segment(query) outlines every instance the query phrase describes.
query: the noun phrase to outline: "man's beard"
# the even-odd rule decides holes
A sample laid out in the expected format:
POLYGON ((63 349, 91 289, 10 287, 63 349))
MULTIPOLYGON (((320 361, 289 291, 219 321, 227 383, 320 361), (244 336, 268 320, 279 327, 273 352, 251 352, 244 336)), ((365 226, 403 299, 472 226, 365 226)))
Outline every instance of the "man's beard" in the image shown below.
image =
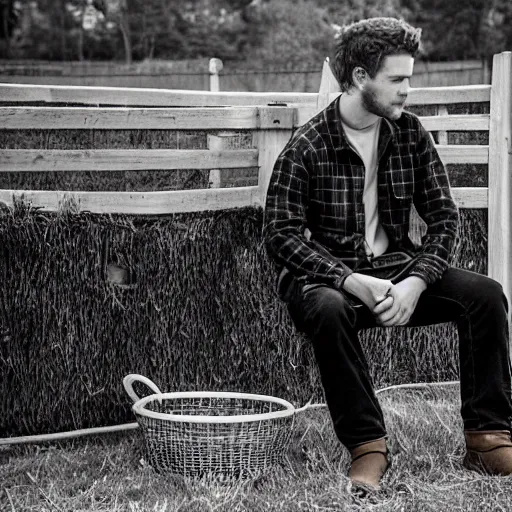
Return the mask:
POLYGON ((369 112, 380 117, 383 117, 390 120, 394 120, 398 119, 401 115, 401 110, 399 113, 393 108, 391 106, 387 107, 383 105, 378 101, 375 93, 369 88, 365 88, 362 92, 362 100, 364 108, 369 112))

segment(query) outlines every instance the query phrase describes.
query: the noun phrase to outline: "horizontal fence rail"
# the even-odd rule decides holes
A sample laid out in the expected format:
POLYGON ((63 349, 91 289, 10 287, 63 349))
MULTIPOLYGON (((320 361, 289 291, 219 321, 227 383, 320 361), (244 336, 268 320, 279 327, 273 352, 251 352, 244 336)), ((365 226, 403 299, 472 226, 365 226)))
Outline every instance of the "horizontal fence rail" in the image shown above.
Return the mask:
MULTIPOLYGON (((41 171, 113 171, 194 169, 220 169, 254 167, 258 165, 258 149, 249 149, 214 151, 210 150, 134 149, 63 150, 14 149, 0 150, 0 171, 14 171, 18 172, 41 171)), ((489 149, 488 145, 438 145, 437 150, 444 164, 458 164, 462 163, 483 164, 488 163, 489 149)))
POLYGON ((488 131, 490 124, 490 114, 474 114, 472 115, 447 115, 425 116, 420 117, 421 122, 427 131, 488 131))
MULTIPOLYGON (((194 212, 253 206, 263 206, 263 202, 260 196, 258 186, 170 191, 142 192, 122 192, 46 191, 42 190, 32 191, 8 190, 0 190, 0 201, 10 205, 14 195, 45 211, 57 211, 70 202, 78 206, 80 210, 105 214, 162 214, 194 212)), ((454 199, 461 208, 488 208, 488 193, 487 188, 481 187, 453 188, 454 199)))
MULTIPOLYGON (((303 105, 316 105, 318 93, 296 93, 274 92, 257 93, 245 92, 218 92, 154 89, 135 89, 108 87, 63 86, 14 84, 0 84, 0 101, 12 103, 64 103, 90 105, 95 106, 99 104, 106 105, 139 106, 151 107, 158 106, 232 106, 265 105, 278 102, 303 105)), ((491 85, 474 85, 472 86, 459 86, 416 88, 410 90, 407 103, 411 105, 418 105, 490 102, 491 85)), ((333 99, 340 93, 332 93, 329 98, 333 99)))
POLYGON ((175 213, 210 211, 232 208, 239 208, 257 205, 261 205, 258 186, 248 186, 244 187, 145 192, 126 192, 38 191, 0 190, 0 201, 10 205, 13 195, 30 202, 33 207, 38 207, 45 211, 57 211, 64 206, 75 205, 82 211, 106 214, 144 214, 157 215, 175 213))
POLYGON ((0 127, 4 129, 140 129, 217 130, 291 129, 294 124, 295 111, 286 107, 263 108, 259 107, 221 107, 217 109, 196 107, 190 108, 107 108, 89 107, 85 108, 61 107, 0 107, 0 127))
POLYGON ((192 169, 237 168, 256 167, 258 163, 258 150, 254 149, 227 150, 221 151, 199 150, 140 149, 56 150, 38 150, 30 149, 24 150, 9 149, 0 151, 0 171, 13 171, 17 172, 38 171, 116 171, 192 169))
MULTIPOLYGON (((199 130, 217 130, 290 129, 298 123, 298 112, 286 107, 272 107, 267 109, 259 107, 232 108, 222 107, 218 109, 193 107, 194 108, 108 108, 90 107, 86 108, 74 107, 0 107, 0 129, 162 129, 199 130)), ((490 119, 489 114, 420 116, 423 126, 430 131, 489 131, 490 119)))
POLYGON ((275 92, 261 93, 239 92, 217 92, 178 90, 101 87, 67 86, 4 84, 0 84, 0 101, 12 103, 64 103, 90 105, 94 106, 101 105, 142 106, 146 107, 193 106, 207 107, 212 106, 230 106, 267 105, 274 102, 282 103, 315 104, 318 95, 314 93, 285 93, 275 92))
POLYGON ((460 164, 464 163, 479 164, 484 164, 488 163, 489 151, 489 147, 486 145, 437 145, 436 147, 441 158, 444 164, 460 164))

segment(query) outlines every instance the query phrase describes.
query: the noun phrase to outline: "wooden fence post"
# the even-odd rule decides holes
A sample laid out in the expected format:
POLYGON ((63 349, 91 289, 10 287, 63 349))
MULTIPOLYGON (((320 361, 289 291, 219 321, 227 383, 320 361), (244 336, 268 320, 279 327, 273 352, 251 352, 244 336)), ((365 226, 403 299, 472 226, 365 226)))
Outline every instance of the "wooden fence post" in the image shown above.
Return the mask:
POLYGON ((216 58, 211 58, 209 61, 210 85, 210 92, 220 92, 220 84, 219 73, 223 67, 223 63, 220 59, 216 58))
POLYGON ((340 88, 338 83, 331 70, 329 58, 327 57, 323 64, 321 79, 318 96, 317 103, 317 113, 325 108, 326 108, 331 101, 331 94, 335 93, 340 92, 340 88))
POLYGON ((287 112, 283 111, 282 107, 276 109, 274 114, 271 108, 260 108, 260 128, 253 133, 253 146, 258 148, 259 152, 258 165, 259 169, 258 176, 258 201, 261 207, 265 207, 266 195, 268 186, 274 165, 279 155, 289 140, 296 122, 298 112, 296 108, 286 108, 287 112), (281 121, 288 129, 272 129, 277 118, 282 117, 281 121))
MULTIPOLYGON (((512 52, 509 51, 494 55, 491 87, 490 114, 488 188, 488 275, 502 284, 510 304, 512 299, 512 164, 512 52)), ((509 322, 511 319, 511 307, 509 307, 509 322)))
MULTIPOLYGON (((208 145, 208 149, 212 151, 221 151, 228 148, 229 143, 231 138, 238 134, 235 132, 220 132, 215 135, 209 133, 207 137, 208 145)), ((226 179, 221 179, 223 178, 221 169, 213 169, 209 171, 209 188, 222 188, 226 183, 226 179)))
MULTIPOLYGON (((448 136, 447 131, 439 131, 438 134, 438 144, 441 145, 447 145, 448 143, 448 136)), ((437 115, 448 115, 448 110, 446 105, 439 105, 437 108, 437 115)))

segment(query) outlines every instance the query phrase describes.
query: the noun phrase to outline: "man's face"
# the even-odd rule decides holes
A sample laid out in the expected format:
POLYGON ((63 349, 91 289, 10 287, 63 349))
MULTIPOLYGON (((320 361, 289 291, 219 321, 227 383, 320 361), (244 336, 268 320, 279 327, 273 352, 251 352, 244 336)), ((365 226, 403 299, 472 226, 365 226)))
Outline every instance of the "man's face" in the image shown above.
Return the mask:
POLYGON ((364 85, 362 92, 363 105, 367 111, 373 114, 393 120, 397 119, 401 116, 408 93, 409 89, 409 82, 413 72, 414 58, 408 54, 388 55, 383 61, 380 69, 374 78, 369 78, 364 85))

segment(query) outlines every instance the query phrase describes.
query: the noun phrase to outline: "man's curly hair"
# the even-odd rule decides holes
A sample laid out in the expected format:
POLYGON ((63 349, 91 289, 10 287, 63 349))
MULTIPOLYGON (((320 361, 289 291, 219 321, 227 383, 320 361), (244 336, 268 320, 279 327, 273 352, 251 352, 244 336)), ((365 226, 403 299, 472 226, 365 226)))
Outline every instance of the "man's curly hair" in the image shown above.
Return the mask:
POLYGON ((334 54, 331 60, 331 68, 340 86, 341 91, 345 92, 353 85, 352 74, 354 68, 361 67, 366 70, 370 77, 374 78, 380 68, 385 56, 406 53, 415 57, 418 51, 421 37, 421 29, 413 27, 402 20, 386 17, 378 17, 363 20, 342 27, 338 35, 334 50, 334 54))

